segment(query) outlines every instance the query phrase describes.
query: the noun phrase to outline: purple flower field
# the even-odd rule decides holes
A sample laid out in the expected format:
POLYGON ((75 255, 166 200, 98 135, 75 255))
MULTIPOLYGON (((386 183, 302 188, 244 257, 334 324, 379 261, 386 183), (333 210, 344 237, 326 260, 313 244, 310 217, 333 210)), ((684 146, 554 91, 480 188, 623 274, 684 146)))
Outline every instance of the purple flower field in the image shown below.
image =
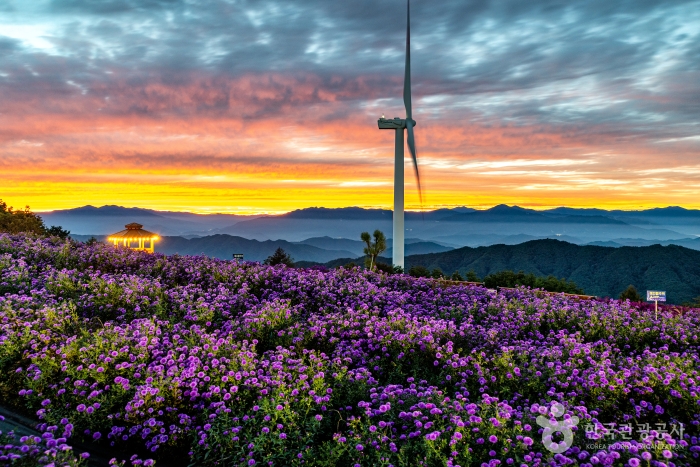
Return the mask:
POLYGON ((353 270, 314 271, 229 262, 210 258, 151 255, 98 244, 92 246, 46 238, 0 235, 0 405, 38 419, 43 438, 19 440, 0 434, 0 465, 81 465, 85 463, 69 446, 77 441, 115 449, 129 465, 153 465, 152 459, 171 465, 222 466, 398 466, 563 465, 700 466, 700 310, 681 314, 633 309, 629 303, 578 301, 557 295, 541 297, 525 289, 496 294, 480 287, 455 286, 442 288, 431 280, 353 270))

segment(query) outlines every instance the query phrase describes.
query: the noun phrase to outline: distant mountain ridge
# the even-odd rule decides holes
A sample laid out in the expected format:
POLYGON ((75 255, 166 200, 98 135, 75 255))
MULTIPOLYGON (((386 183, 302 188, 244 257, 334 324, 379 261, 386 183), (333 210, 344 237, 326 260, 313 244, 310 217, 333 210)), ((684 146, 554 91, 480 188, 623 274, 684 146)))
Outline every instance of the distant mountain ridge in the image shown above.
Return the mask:
POLYGON ((233 225, 238 222, 251 219, 260 216, 246 216, 227 214, 200 214, 184 212, 161 211, 139 208, 129 208, 113 205, 98 207, 89 205, 78 208, 39 213, 47 225, 59 225, 77 235, 104 235, 123 230, 125 224, 132 222, 141 223, 150 231, 163 235, 209 235, 213 230, 233 225))
POLYGON ((617 224, 628 225, 628 223, 620 220, 600 215, 589 215, 587 216, 572 214, 564 216, 554 216, 541 213, 537 211, 524 209, 516 206, 512 207, 500 205, 488 210, 454 214, 442 219, 446 221, 477 222, 528 222, 551 223, 579 223, 590 224, 594 223, 605 224, 617 224))
MULTIPOLYGON (((386 220, 391 221, 393 218, 393 211, 385 209, 369 209, 357 207, 335 208, 312 207, 310 208, 301 209, 277 216, 265 216, 272 218, 303 219, 346 220, 386 220)), ((447 218, 455 214, 459 214, 476 212, 475 209, 464 207, 458 207, 456 208, 444 208, 431 211, 422 212, 408 211, 404 213, 406 219, 423 219, 438 220, 447 218)))
MULTIPOLYGON (((636 218, 624 219, 600 215, 580 215, 552 213, 502 205, 487 210, 479 211, 467 209, 444 209, 422 213, 406 213, 405 221, 406 235, 428 241, 446 241, 456 244, 477 246, 472 239, 479 237, 486 239, 489 245, 495 243, 502 237, 512 235, 529 235, 533 237, 565 236, 577 238, 581 244, 596 241, 613 241, 617 238, 636 238, 661 241, 684 239, 697 230, 700 235, 700 211, 695 212, 696 216, 685 218, 679 225, 679 230, 671 230, 667 225, 636 218)), ((244 221, 214 232, 253 238, 283 238, 290 241, 300 241, 307 238, 324 236, 352 238, 358 238, 361 232, 377 229, 390 233, 392 227, 392 216, 389 210, 367 210, 359 208, 330 209, 326 208, 313 208, 277 216, 270 216, 244 221)))
MULTIPOLYGON (((232 259, 232 254, 243 254, 245 260, 262 262, 278 248, 284 249, 295 261, 326 262, 342 257, 349 258, 355 258, 363 256, 364 242, 345 239, 334 239, 327 237, 311 238, 301 242, 290 242, 283 240, 269 240, 259 241, 223 234, 218 234, 209 236, 192 238, 187 238, 179 236, 163 236, 155 243, 155 251, 169 255, 177 254, 184 255, 203 255, 223 259, 232 259)), ((414 239, 408 239, 405 249, 406 254, 417 254, 449 251, 454 248, 431 242, 425 242, 414 239)), ((71 234, 72 238, 79 241, 87 241, 92 236, 71 234)), ((106 236, 97 236, 97 240, 106 242, 106 236)))
MULTIPOLYGON (((620 239, 637 239, 641 242, 661 243, 672 242, 695 248, 692 240, 700 235, 700 211, 674 207, 636 211, 560 208, 538 211, 515 206, 499 205, 487 210, 476 210, 466 207, 437 209, 430 212, 405 212, 405 236, 427 242, 440 242, 456 246, 476 246, 514 242, 518 239, 558 238, 581 244, 596 242, 614 242, 610 244, 626 244, 620 239)), ((165 236, 202 237, 221 234, 258 240, 282 240, 298 242, 321 237, 359 239, 361 232, 379 229, 389 236, 392 230, 392 211, 384 209, 367 209, 355 207, 333 209, 320 207, 301 209, 283 215, 241 216, 226 214, 200 214, 158 211, 138 208, 124 208, 117 206, 87 207, 41 214, 47 225, 59 225, 75 234, 91 235, 103 235, 122 230, 128 222, 142 223, 145 228, 165 236)))
POLYGON ((630 217, 641 216, 682 217, 696 217, 700 211, 688 209, 677 206, 670 206, 663 208, 652 208, 645 210, 609 210, 611 211, 595 208, 576 208, 560 207, 542 211, 543 212, 554 214, 569 215, 573 214, 582 215, 606 215, 630 217))
POLYGON ((141 208, 134 207, 130 208, 114 205, 107 205, 100 207, 96 207, 91 205, 87 205, 82 207, 70 209, 49 212, 47 213, 40 213, 40 215, 45 216, 57 215, 59 214, 81 216, 112 216, 131 215, 155 217, 162 217, 157 211, 141 208))
MULTIPOLYGON (((417 264, 431 269, 438 268, 448 275, 457 270, 463 275, 472 269, 480 277, 503 270, 522 271, 542 276, 551 275, 573 281, 584 290, 586 294, 615 298, 630 284, 635 285, 643 296, 645 290, 666 290, 669 303, 679 304, 700 296, 700 251, 673 245, 666 246, 656 245, 641 247, 625 247, 581 246, 556 240, 535 240, 515 245, 494 245, 475 248, 465 247, 442 253, 406 256, 405 261, 406 271, 417 264)), ((351 262, 350 258, 341 258, 324 264, 328 267, 336 267, 351 262)), ((391 259, 384 257, 380 260, 388 264, 391 259)))

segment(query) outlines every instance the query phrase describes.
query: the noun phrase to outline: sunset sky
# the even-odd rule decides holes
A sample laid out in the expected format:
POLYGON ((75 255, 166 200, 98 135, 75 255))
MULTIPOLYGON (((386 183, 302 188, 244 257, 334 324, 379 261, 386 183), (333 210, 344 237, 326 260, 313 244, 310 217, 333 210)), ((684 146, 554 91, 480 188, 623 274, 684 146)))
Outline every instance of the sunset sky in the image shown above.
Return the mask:
MULTIPOLYGON (((246 213, 281 212, 312 206, 392 207, 393 133, 376 129, 378 116, 405 116, 402 99, 406 1, 398 0, 0 0, 0 199, 18 208, 27 204, 38 211, 107 204, 182 211, 246 213)), ((412 11, 413 105, 425 208, 464 206, 483 208, 503 203, 538 209, 559 206, 635 209, 671 205, 700 209, 700 1, 582 0, 557 1, 413 0, 412 11)), ((406 164, 406 198, 408 209, 420 208, 411 166, 406 164)))

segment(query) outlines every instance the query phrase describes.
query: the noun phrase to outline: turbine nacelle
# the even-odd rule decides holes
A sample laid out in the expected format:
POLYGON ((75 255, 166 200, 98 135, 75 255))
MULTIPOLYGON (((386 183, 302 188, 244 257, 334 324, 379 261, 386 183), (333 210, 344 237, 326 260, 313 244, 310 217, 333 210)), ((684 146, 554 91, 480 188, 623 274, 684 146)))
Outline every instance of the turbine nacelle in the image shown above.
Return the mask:
MULTIPOLYGON (((396 117, 392 119, 387 119, 382 117, 378 121, 378 125, 379 129, 391 129, 393 130, 406 128, 406 125, 409 120, 396 117)), ((412 126, 416 127, 416 121, 411 119, 410 122, 412 122, 412 126)))

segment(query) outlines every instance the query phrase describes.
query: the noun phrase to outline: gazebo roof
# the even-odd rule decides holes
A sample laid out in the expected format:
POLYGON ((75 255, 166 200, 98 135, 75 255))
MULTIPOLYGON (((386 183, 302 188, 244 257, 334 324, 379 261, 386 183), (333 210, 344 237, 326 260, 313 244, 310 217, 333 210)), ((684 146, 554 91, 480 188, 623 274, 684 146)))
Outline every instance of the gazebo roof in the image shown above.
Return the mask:
POLYGON ((159 235, 142 229, 143 225, 136 223, 132 223, 125 225, 126 229, 116 233, 109 235, 109 240, 116 240, 133 239, 135 240, 140 238, 147 239, 158 239, 159 235))

